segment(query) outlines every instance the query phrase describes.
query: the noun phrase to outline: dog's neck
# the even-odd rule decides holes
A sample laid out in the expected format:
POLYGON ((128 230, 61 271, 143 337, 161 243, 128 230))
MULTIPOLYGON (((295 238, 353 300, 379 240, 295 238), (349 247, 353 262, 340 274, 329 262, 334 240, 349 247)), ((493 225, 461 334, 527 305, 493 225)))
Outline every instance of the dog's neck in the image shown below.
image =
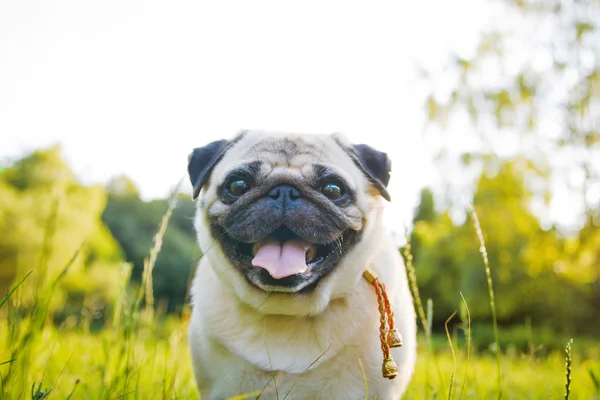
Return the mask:
MULTIPOLYGON (((205 311, 206 326, 215 343, 219 343, 231 352, 239 355, 250 362, 256 367, 266 371, 279 370, 294 374, 305 372, 336 356, 343 347, 350 345, 363 346, 360 339, 365 337, 363 330, 367 327, 377 326, 378 317, 376 296, 368 282, 361 278, 353 292, 342 298, 332 299, 324 310, 317 315, 304 315, 298 316, 266 313, 241 301, 226 285, 217 284, 218 276, 208 277, 209 282, 203 282, 201 289, 206 293, 197 299, 207 304, 197 303, 194 307, 203 307, 205 311), (221 299, 218 303, 211 300, 216 298, 221 299), (331 342, 329 338, 336 338, 336 342, 331 342)), ((367 333, 377 342, 377 331, 367 333)))

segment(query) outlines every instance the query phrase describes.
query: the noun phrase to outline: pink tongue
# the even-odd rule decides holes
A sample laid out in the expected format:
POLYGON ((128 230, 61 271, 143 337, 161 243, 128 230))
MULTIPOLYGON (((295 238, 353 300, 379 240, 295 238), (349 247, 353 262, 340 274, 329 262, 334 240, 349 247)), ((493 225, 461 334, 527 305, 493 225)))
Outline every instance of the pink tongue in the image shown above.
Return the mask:
POLYGON ((306 264, 306 253, 311 245, 303 240, 290 240, 281 244, 278 239, 268 239, 259 243, 259 248, 255 256, 252 261, 252 265, 266 269, 274 279, 279 279, 306 272, 309 268, 306 264))

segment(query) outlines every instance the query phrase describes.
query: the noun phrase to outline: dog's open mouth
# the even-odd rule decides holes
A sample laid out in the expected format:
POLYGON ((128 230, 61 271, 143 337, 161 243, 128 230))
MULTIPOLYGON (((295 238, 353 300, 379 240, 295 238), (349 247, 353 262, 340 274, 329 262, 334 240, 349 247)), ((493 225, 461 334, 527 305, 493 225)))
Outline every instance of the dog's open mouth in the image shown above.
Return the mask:
POLYGON ((336 243, 339 251, 340 242, 332 242, 324 244, 313 244, 299 237, 286 228, 280 228, 264 239, 255 243, 237 243, 236 250, 247 258, 251 258, 251 266, 266 269, 274 279, 281 279, 292 275, 309 273, 316 266, 336 250, 336 243))
POLYGON ((250 281, 264 290, 273 291, 296 292, 314 284, 331 270, 341 259, 345 246, 346 237, 352 233, 343 234, 335 240, 325 243, 312 243, 298 236, 286 227, 281 227, 263 239, 252 243, 240 242, 228 237, 230 255, 237 259, 243 266, 250 281))

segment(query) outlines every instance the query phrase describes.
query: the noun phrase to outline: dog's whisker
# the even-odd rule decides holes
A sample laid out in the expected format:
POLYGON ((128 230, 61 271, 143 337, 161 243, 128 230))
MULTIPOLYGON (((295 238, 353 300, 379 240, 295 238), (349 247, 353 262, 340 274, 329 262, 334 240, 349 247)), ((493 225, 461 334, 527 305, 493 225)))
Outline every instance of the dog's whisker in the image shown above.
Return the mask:
MULTIPOLYGON (((305 369, 304 373, 305 373, 316 363, 331 349, 332 344, 331 340, 328 347, 323 353, 322 353, 305 369)), ((282 399, 284 400, 286 399, 296 385, 300 380, 298 379, 291 387, 284 398, 282 399)))
POLYGON ((271 298, 272 294, 273 293, 269 293, 265 299, 257 308, 258 309, 262 308, 263 305, 271 298))
POLYGON ((227 229, 224 229, 224 232, 222 233, 216 238, 212 241, 208 248, 204 253, 205 254, 207 253, 214 247, 218 244, 219 240, 223 239, 229 232, 227 229))
POLYGON ((338 249, 339 254, 342 255, 343 253, 343 237, 339 237, 336 241, 336 242, 338 249))
POLYGON ((321 163, 323 155, 324 155, 325 147, 324 145, 321 149, 321 150, 317 163, 321 163))
POLYGON ((273 371, 273 367, 269 351, 268 347, 268 343, 266 343, 265 346, 269 363, 270 369, 273 373, 272 381, 273 381, 275 388, 275 390, 276 398, 279 399, 278 389, 276 377, 277 377, 277 372, 279 371, 273 371))
POLYGON ((204 254, 206 254, 214 247, 218 244, 218 240, 216 239, 215 239, 204 252, 204 254))

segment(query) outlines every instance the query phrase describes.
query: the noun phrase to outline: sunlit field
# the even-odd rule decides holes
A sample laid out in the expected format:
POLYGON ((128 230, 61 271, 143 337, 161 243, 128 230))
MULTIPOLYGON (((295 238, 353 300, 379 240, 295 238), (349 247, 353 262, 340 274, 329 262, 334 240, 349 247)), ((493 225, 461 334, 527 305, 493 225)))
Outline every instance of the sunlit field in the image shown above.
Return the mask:
MULTIPOLYGON (((355 201, 367 227, 377 227, 370 218, 385 207, 384 221, 405 264, 418 324, 418 359, 405 399, 600 400, 600 0, 434 0, 386 3, 335 1, 303 2, 99 2, 51 1, 0 1, 0 400, 85 399, 96 400, 199 399, 187 340, 191 312, 190 285, 202 256, 218 250, 223 236, 200 248, 194 221, 198 211, 224 190, 239 158, 252 157, 269 164, 278 145, 233 139, 242 130, 344 134, 350 143, 332 146, 284 145, 286 159, 313 160, 340 174, 348 186, 337 188, 349 201, 331 201, 354 221, 357 213, 345 207, 355 201), (376 188, 383 195, 379 205, 365 199, 376 188), (241 145, 230 158, 223 156, 229 147, 241 145), (193 195, 200 188, 208 189, 208 198, 193 195)), ((234 206, 221 196, 218 219, 228 237, 234 210, 254 200, 234 206)), ((272 398, 276 388, 268 384, 270 393, 259 387, 234 399, 272 398)), ((313 228, 342 227, 335 218, 323 217, 313 228)), ((381 338, 392 307, 382 302, 381 338)), ((300 169, 313 186, 323 168, 306 175, 307 164, 300 169)), ((254 248, 254 257, 271 252, 263 241, 254 248)), ((248 177, 251 188, 261 191, 263 178, 248 177)), ((293 161, 280 183, 298 172, 293 161)), ((373 386, 366 382, 364 399, 373 399, 373 386)), ((281 400, 299 398, 293 393, 275 393, 281 400)), ((314 262, 326 259, 321 243, 314 262)), ((378 254, 372 246, 360 258, 378 254)))
MULTIPOLYGON (((68 272, 69 264, 46 285, 36 291, 35 300, 30 307, 21 307, 21 292, 36 281, 33 273, 26 276, 2 302, 0 326, 0 372, 1 376, 0 399, 197 399, 186 339, 189 306, 178 316, 157 314, 147 291, 152 264, 147 262, 143 285, 131 286, 129 266, 124 263, 117 300, 112 306, 112 314, 105 325, 98 329, 94 324, 95 315, 71 316, 60 322, 48 310, 60 280, 68 272)), ((498 341, 502 350, 497 359, 496 343, 475 342, 469 334, 478 327, 470 325, 467 302, 460 313, 461 323, 445 335, 431 334, 426 329, 419 337, 419 360, 406 399, 460 398, 481 399, 501 398, 506 399, 595 399, 600 394, 600 346, 592 339, 574 340, 568 352, 563 349, 547 348, 530 331, 527 339, 527 351, 523 351, 521 344, 506 342, 500 327, 498 341)), ((430 300, 425 310, 419 310, 425 318, 420 321, 427 327, 434 308, 430 300)), ((159 251, 160 240, 156 240, 150 259, 159 251)), ((258 398, 256 393, 239 398, 258 398)), ((164 223, 157 237, 164 233, 164 223)))
MULTIPOLYGON (((54 327, 47 323, 40 329, 33 318, 20 319, 18 324, 8 325, 4 320, 0 329, 2 344, 1 358, 6 363, 0 367, 3 381, 1 399, 41 399, 45 398, 66 399, 197 399, 186 341, 186 321, 171 319, 159 322, 150 317, 136 324, 129 322, 93 333, 86 329, 66 326, 54 327)), ((439 342, 435 358, 426 352, 425 337, 420 337, 420 352, 414 378, 405 399, 449 398, 451 379, 453 383, 452 398, 489 399, 498 397, 495 356, 488 353, 474 353, 467 362, 466 348, 456 349, 456 365, 448 346, 443 347, 444 337, 436 338, 439 342)), ((565 353, 556 351, 542 358, 532 354, 511 352, 501 356, 502 399, 562 399, 565 395, 565 353)), ((580 351, 575 340, 572 367, 571 399, 598 399, 600 382, 593 380, 592 376, 600 377, 599 357, 600 351, 598 347, 580 351)))

